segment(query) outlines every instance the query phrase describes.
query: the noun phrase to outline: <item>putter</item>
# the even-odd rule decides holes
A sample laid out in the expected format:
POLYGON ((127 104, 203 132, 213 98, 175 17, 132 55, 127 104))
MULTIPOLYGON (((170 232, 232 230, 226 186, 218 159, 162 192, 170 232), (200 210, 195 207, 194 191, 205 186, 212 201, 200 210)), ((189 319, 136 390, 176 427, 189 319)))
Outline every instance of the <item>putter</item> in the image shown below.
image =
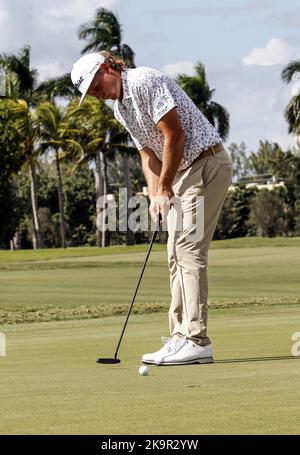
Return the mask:
POLYGON ((129 309, 127 315, 118 343, 115 354, 113 358, 99 358, 97 359, 97 363, 106 364, 116 364, 121 362, 121 360, 117 358, 118 352, 127 324, 130 315, 139 287, 150 253, 159 229, 161 219, 161 215, 160 213, 157 222, 157 224, 153 232, 152 236, 146 256, 138 281, 135 291, 133 295, 129 309))

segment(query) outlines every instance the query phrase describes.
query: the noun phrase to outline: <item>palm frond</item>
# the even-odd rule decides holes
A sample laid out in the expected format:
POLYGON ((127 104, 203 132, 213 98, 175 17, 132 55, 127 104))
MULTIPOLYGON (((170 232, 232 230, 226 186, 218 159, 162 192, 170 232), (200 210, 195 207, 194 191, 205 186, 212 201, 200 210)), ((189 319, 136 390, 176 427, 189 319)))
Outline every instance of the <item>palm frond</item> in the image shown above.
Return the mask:
POLYGON ((84 24, 81 25, 78 30, 78 38, 81 40, 87 39, 88 37, 93 35, 95 30, 94 23, 93 21, 89 21, 84 24))
POLYGON ((288 83, 291 81, 295 73, 300 73, 300 60, 295 60, 290 62, 283 68, 281 75, 282 80, 288 83))
POLYGON ((20 51, 19 55, 9 54, 2 54, 0 57, 0 67, 7 73, 11 72, 16 74, 18 78, 19 82, 19 87, 20 95, 26 98, 30 99, 32 93, 35 87, 37 78, 37 70, 30 68, 30 46, 25 46, 20 51))
POLYGON ((78 93, 73 85, 71 80, 70 73, 66 73, 56 78, 51 78, 44 81, 37 87, 36 91, 39 93, 44 94, 53 99, 53 98, 57 96, 69 98, 73 98, 78 93))
POLYGON ((87 43, 80 53, 84 54, 86 52, 93 50, 111 50, 115 49, 119 52, 122 38, 122 30, 117 18, 113 12, 104 8, 99 8, 96 12, 94 19, 86 23, 81 25, 78 31, 78 35, 79 39, 88 41, 87 43))
POLYGON ((218 103, 212 101, 209 105, 206 112, 210 115, 206 115, 211 122, 214 126, 217 121, 217 128, 218 132, 223 140, 225 141, 227 139, 229 132, 230 119, 230 115, 228 111, 222 106, 218 103))
POLYGON ((214 95, 215 89, 210 89, 208 82, 207 83, 205 68, 201 62, 197 62, 195 66, 196 76, 188 76, 184 74, 180 74, 177 78, 176 81, 213 125, 217 126, 217 130, 224 141, 228 136, 229 132, 229 113, 225 108, 218 103, 212 100, 212 96, 214 95))
POLYGON ((295 133, 299 132, 300 126, 300 95, 295 95, 297 96, 292 97, 285 110, 284 114, 286 121, 287 119, 288 127, 288 132, 291 133, 295 133))
POLYGON ((136 66, 134 61, 135 57, 135 54, 133 50, 126 44, 122 44, 120 48, 120 56, 125 62, 127 67, 130 68, 135 68, 136 66))

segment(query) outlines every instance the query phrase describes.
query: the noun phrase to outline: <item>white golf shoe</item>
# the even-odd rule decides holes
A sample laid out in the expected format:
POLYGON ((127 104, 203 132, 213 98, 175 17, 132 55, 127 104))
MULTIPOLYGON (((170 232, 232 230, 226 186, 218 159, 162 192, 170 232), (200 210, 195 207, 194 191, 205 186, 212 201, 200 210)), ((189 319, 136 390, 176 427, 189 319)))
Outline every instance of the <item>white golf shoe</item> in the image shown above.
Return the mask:
POLYGON ((144 354, 142 357, 142 361, 143 363, 154 364, 159 364, 162 357, 166 355, 170 355, 171 353, 175 353, 182 345, 186 343, 186 338, 178 335, 175 335, 171 338, 162 337, 162 341, 164 345, 161 349, 157 351, 152 353, 144 354))
POLYGON ((168 354, 164 353, 160 359, 159 365, 175 365, 198 364, 212 363, 215 361, 213 359, 212 344, 205 346, 201 346, 195 343, 189 339, 185 339, 185 343, 175 349, 173 353, 168 354))
POLYGON ((210 344, 206 346, 200 346, 191 340, 184 337, 175 336, 171 340, 167 341, 163 348, 156 352, 149 354, 145 354, 142 358, 142 363, 150 363, 158 365, 177 365, 213 363, 212 345, 210 344))

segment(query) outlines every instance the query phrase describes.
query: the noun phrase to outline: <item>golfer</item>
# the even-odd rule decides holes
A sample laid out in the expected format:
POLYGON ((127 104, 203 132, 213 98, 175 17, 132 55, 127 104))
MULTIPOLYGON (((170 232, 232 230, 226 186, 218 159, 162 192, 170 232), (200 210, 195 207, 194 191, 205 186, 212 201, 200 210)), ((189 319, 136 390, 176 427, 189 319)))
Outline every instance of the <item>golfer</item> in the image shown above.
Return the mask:
POLYGON ((75 62, 71 74, 72 82, 82 94, 80 104, 88 94, 102 100, 110 99, 114 100, 114 117, 127 129, 140 154, 142 167, 148 186, 151 216, 155 221, 160 212, 163 223, 167 223, 168 233, 168 260, 170 275, 171 299, 169 315, 170 338, 162 337, 163 347, 155 352, 142 355, 142 362, 150 364, 169 365, 213 362, 212 344, 207 332, 208 308, 208 291, 207 266, 208 250, 232 176, 232 164, 229 154, 224 148, 220 137, 216 130, 180 87, 169 77, 159 71, 146 67, 126 69, 124 62, 105 51, 85 55, 75 62))

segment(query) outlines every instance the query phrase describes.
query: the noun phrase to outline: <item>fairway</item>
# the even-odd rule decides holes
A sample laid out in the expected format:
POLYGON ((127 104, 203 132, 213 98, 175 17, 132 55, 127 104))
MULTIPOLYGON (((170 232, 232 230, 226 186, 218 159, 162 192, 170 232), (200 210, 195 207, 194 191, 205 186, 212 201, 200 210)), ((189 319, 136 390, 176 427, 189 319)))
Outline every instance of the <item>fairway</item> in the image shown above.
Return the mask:
MULTIPOLYGON (((133 247, 109 247, 104 250, 95 248, 84 248, 61 250, 0 252, 0 323, 5 323, 86 318, 126 313, 147 249, 146 244, 133 247)), ((292 304, 300 304, 300 240, 296 239, 237 239, 213 242, 209 255, 209 302, 211 307, 262 304, 274 305, 283 303, 292 304)), ((134 310, 140 313, 167 310, 169 305, 170 295, 167 261, 166 245, 155 245, 148 264, 137 298, 134 310)))
POLYGON ((299 382, 300 357, 292 357, 292 334, 300 331, 300 242, 296 239, 242 239, 213 242, 209 255, 210 312, 209 333, 213 341, 215 364, 151 368, 149 376, 143 377, 138 374, 142 354, 156 350, 161 346, 160 336, 169 336, 167 316, 170 295, 165 245, 154 245, 134 309, 137 314, 132 314, 119 352, 121 363, 117 365, 96 365, 96 358, 113 356, 136 281, 147 250, 147 246, 55 250, 0 252, 0 330, 6 334, 7 357, 0 357, 1 413, 1 434, 219 434, 299 434, 300 406, 299 382))
POLYGON ((299 432, 300 404, 299 386, 300 358, 291 358, 291 334, 299 330, 300 309, 276 306, 271 312, 256 309, 212 310, 210 322, 210 333, 214 341, 216 363, 212 365, 201 365, 166 367, 151 366, 149 376, 143 377, 138 374, 141 354, 157 348, 162 334, 167 335, 166 314, 144 315, 134 315, 129 324, 120 353, 121 365, 96 365, 96 358, 100 355, 111 356, 124 318, 115 317, 98 320, 24 324, 6 327, 8 349, 7 358, 0 358, 1 374, 1 434, 10 434, 238 434, 295 434, 299 432))

